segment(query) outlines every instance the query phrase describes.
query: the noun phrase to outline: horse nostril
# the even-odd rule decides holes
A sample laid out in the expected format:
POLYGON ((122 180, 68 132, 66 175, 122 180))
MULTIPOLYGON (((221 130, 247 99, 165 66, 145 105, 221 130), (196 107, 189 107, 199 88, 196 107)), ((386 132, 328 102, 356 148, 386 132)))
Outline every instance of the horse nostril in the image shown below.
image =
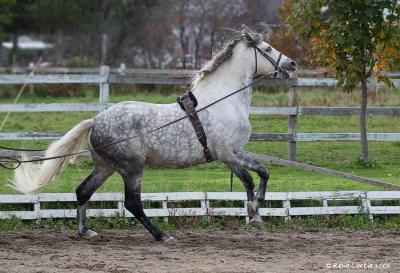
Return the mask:
POLYGON ((291 61, 291 63, 290 63, 292 67, 297 67, 297 65, 295 61, 291 61))

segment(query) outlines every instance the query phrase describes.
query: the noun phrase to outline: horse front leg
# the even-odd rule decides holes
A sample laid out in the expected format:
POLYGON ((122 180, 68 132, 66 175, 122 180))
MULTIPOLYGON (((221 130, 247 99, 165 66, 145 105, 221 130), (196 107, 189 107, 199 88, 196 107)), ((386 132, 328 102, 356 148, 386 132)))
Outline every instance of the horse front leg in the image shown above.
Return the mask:
POLYGON ((250 223, 254 225, 254 226, 258 228, 262 228, 262 220, 258 212, 258 206, 257 202, 254 201, 254 188, 255 186, 252 178, 248 171, 243 167, 238 165, 228 164, 227 163, 228 168, 240 179, 244 186, 246 190, 248 202, 247 205, 248 214, 250 219, 250 223))
POLYGON ((266 167, 261 163, 243 150, 239 150, 234 152, 235 161, 239 163, 242 166, 248 169, 257 173, 260 178, 260 182, 256 197, 253 201, 264 201, 267 187, 267 183, 269 179, 269 173, 266 167))
POLYGON ((248 202, 248 211, 255 211, 255 215, 259 215, 258 212, 259 202, 265 200, 265 197, 269 175, 268 171, 265 166, 244 151, 245 150, 239 149, 241 150, 235 150, 232 154, 229 159, 225 160, 231 163, 228 164, 235 166, 239 166, 243 168, 248 169, 257 173, 260 178, 260 182, 258 190, 256 196, 252 198, 252 200, 248 202))

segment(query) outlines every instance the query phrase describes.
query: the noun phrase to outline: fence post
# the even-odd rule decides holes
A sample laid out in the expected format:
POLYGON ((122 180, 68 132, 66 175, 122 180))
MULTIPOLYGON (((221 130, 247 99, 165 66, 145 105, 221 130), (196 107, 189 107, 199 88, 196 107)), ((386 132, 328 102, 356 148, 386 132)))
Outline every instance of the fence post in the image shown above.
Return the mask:
POLYGON ((201 208, 205 209, 206 210, 207 220, 208 218, 208 223, 211 223, 211 217, 209 213, 209 209, 210 203, 207 199, 208 199, 207 197, 207 193, 205 193, 204 198, 204 200, 201 200, 201 208))
POLYGON ((99 103, 102 104, 108 104, 109 100, 109 81, 110 67, 105 65, 100 67, 100 75, 103 76, 104 80, 104 81, 101 82, 99 86, 99 103))
POLYGON ((361 200, 362 202, 363 212, 367 214, 370 221, 373 221, 374 219, 374 218, 370 211, 371 206, 371 202, 369 198, 368 197, 368 192, 366 192, 364 198, 363 196, 361 200))
POLYGON ((38 194, 36 194, 36 199, 34 203, 34 211, 36 215, 35 218, 36 220, 40 220, 41 219, 40 208, 41 210, 40 202, 40 198, 38 194))
POLYGON ((126 65, 125 63, 121 63, 119 69, 118 68, 118 73, 121 75, 125 75, 126 69, 126 65))
POLYGON ((296 86, 292 86, 289 90, 289 106, 292 107, 296 107, 296 114, 294 115, 289 115, 288 122, 288 133, 290 137, 290 138, 288 142, 288 154, 289 160, 293 161, 297 161, 297 144, 295 139, 297 131, 297 113, 298 115, 297 108, 297 90, 296 86))
MULTIPOLYGON (((244 201, 244 207, 247 212, 248 210, 248 201, 244 201)), ((245 217, 246 223, 247 224, 249 224, 250 220, 249 216, 247 216, 245 217)))
MULTIPOLYGON (((30 76, 33 76, 34 74, 34 72, 35 64, 31 62, 30 64, 29 62, 29 68, 30 76)), ((34 94, 34 86, 33 84, 29 84, 29 94, 32 95, 34 94)))
POLYGON ((283 208, 287 209, 286 210, 286 216, 284 217, 285 221, 289 221, 291 220, 290 211, 291 203, 289 199, 285 200, 283 200, 283 208))
MULTIPOLYGON (((168 210, 168 197, 166 200, 162 201, 162 208, 166 210, 168 210)), ((168 222, 169 218, 170 217, 164 217, 164 222, 168 222)))

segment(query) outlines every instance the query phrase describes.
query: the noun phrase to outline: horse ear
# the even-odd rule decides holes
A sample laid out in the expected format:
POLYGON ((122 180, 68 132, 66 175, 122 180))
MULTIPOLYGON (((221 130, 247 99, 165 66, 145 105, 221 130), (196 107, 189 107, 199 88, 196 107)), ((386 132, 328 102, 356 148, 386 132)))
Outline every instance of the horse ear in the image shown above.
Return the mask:
POLYGON ((266 31, 264 31, 260 34, 261 36, 262 41, 264 41, 266 39, 268 32, 266 31))
POLYGON ((247 32, 243 31, 242 33, 243 39, 244 37, 245 42, 250 43, 252 42, 254 37, 250 34, 247 32))
POLYGON ((244 24, 242 24, 242 28, 244 32, 251 33, 253 33, 253 31, 244 24))
POLYGON ((252 42, 254 38, 253 32, 244 24, 242 26, 242 34, 246 41, 247 42, 252 42))
POLYGON ((245 42, 252 46, 260 44, 262 41, 263 40, 261 35, 259 34, 254 32, 244 24, 242 26, 242 34, 245 40, 245 42))

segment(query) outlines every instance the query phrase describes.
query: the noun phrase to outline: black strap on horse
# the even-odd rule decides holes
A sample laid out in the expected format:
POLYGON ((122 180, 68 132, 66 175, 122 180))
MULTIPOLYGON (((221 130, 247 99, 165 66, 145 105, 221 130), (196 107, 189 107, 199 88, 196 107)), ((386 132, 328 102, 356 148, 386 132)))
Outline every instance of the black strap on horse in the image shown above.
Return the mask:
POLYGON ((187 91, 179 97, 178 96, 177 101, 180 106, 186 113, 193 127, 197 137, 200 143, 203 147, 203 151, 207 162, 213 161, 213 158, 207 144, 207 138, 204 129, 196 111, 195 107, 197 106, 197 100, 194 95, 191 91, 187 91))

